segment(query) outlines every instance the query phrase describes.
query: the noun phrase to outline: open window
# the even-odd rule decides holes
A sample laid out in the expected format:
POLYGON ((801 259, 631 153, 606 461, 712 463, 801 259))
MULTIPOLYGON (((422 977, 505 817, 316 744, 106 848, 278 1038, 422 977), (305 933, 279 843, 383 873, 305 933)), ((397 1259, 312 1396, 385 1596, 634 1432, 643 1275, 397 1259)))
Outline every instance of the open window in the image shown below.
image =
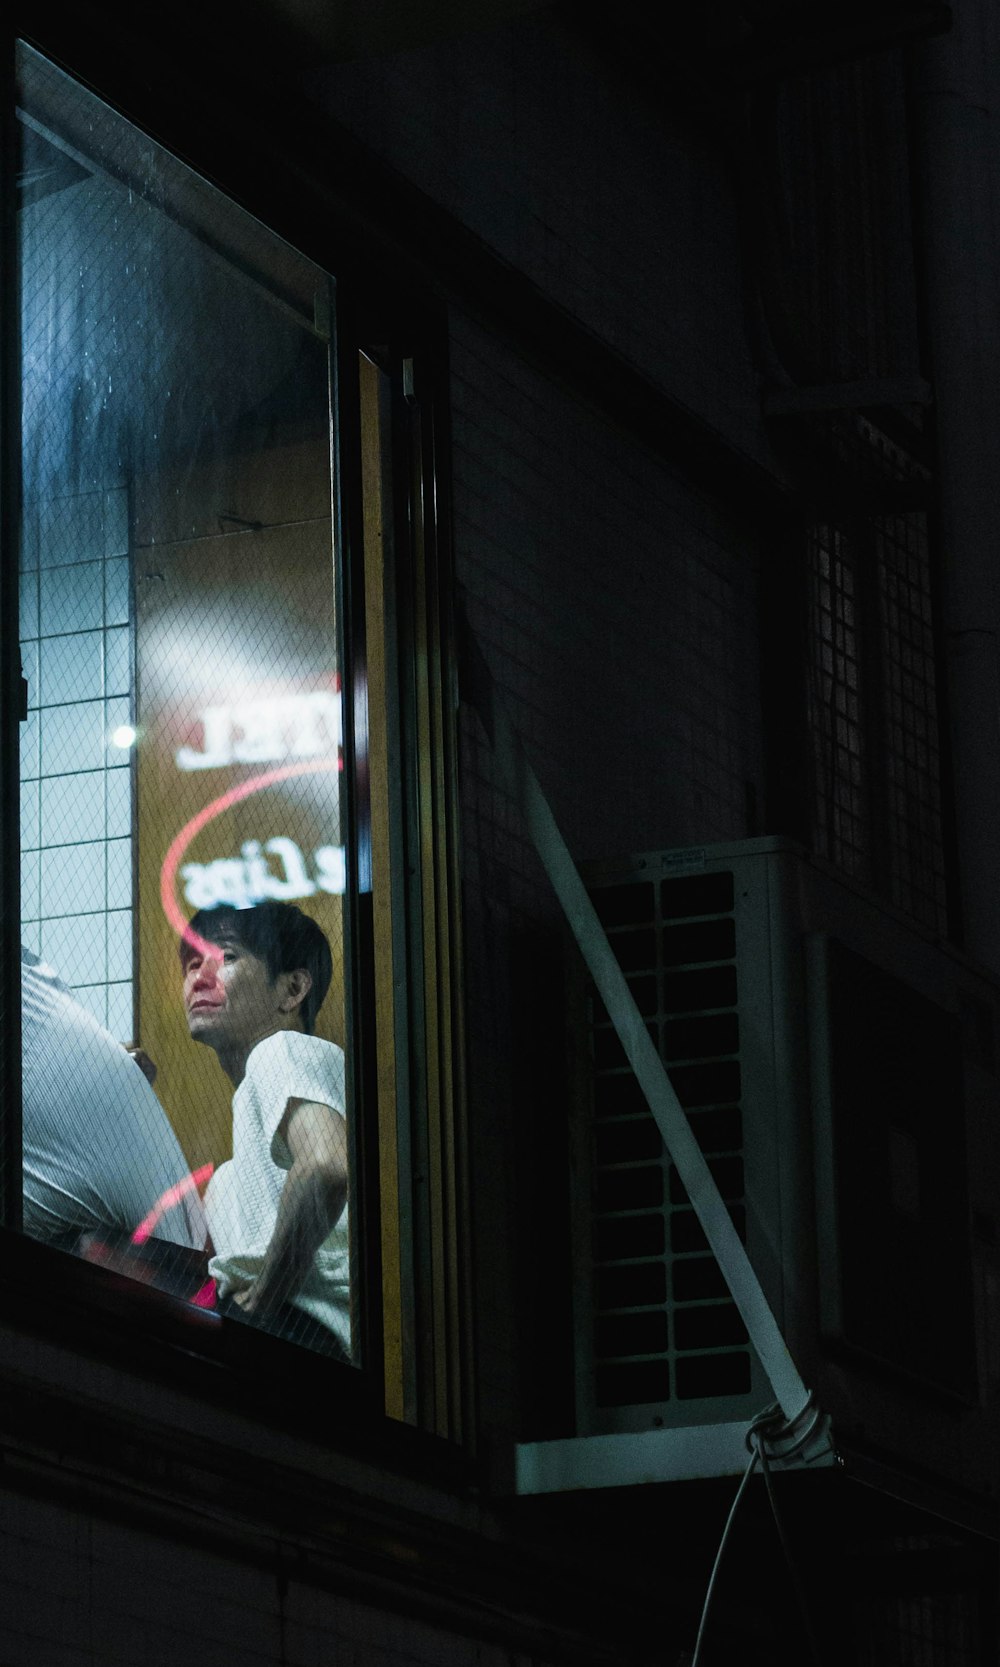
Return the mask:
POLYGON ((21 296, 21 458, 18 533, 20 659, 26 686, 20 730, 22 1093, 5 1126, 7 1225, 211 1311, 367 1368, 387 1361, 386 1406, 398 1416, 454 1429, 454 1321, 439 1288, 455 1267, 453 892, 448 886, 448 700, 425 493, 429 448, 401 347, 376 349, 340 328, 335 280, 31 49, 19 53, 18 259, 21 296))

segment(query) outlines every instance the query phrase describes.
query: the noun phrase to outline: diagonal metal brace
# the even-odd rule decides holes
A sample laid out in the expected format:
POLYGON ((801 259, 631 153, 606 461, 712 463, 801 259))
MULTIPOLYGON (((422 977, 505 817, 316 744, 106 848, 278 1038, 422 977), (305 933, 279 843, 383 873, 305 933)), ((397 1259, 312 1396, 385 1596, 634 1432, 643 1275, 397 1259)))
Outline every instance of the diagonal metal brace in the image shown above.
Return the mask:
MULTIPOLYGON (((525 754, 520 738, 500 705, 488 667, 466 625, 463 681, 492 740, 495 760, 508 791, 520 805, 539 856, 624 1051, 691 1202, 787 1423, 797 1429, 812 1416, 810 1396, 795 1366, 761 1286, 647 1029, 550 807, 525 754)), ((815 1431, 822 1447, 829 1442, 829 1423, 824 1419, 815 1431)))

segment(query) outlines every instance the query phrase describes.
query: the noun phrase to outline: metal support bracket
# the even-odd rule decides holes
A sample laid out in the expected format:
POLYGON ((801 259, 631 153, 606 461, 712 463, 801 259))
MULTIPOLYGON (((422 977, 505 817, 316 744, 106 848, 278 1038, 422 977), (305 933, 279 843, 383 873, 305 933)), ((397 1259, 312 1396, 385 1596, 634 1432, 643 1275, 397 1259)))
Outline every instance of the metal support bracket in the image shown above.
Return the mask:
POLYGON ((644 1022, 574 862, 518 736, 497 699, 493 679, 467 626, 464 634, 466 686, 492 740, 494 757, 506 787, 520 806, 537 851, 589 971, 740 1314, 784 1418, 784 1427, 768 1438, 768 1456, 781 1463, 783 1440, 788 1456, 809 1446, 814 1460, 832 1455, 829 1421, 817 1412, 796 1368, 762 1288, 644 1022))

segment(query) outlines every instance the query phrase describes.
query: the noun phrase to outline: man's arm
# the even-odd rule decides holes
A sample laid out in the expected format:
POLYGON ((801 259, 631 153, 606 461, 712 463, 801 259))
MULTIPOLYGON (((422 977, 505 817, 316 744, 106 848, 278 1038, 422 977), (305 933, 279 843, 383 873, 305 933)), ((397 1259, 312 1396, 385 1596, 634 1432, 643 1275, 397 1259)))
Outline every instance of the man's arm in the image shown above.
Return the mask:
POLYGON ((256 1314, 263 1318, 296 1295, 307 1276, 316 1252, 340 1217, 347 1199, 347 1131, 345 1119, 330 1107, 319 1102, 291 1100, 282 1129, 292 1160, 281 1195, 275 1228, 259 1275, 251 1289, 234 1297, 247 1314, 256 1314))

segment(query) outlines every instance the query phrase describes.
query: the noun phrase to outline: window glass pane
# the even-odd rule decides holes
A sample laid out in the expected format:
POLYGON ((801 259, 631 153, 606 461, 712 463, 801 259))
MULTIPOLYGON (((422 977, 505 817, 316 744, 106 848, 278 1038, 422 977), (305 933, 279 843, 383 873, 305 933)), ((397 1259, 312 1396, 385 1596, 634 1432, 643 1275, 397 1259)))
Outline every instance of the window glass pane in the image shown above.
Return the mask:
POLYGON ((329 278, 28 49, 21 53, 20 233, 23 377, 22 658, 30 696, 21 749, 25 1231, 323 1351, 351 1356, 343 916, 342 713, 330 467, 329 278))

